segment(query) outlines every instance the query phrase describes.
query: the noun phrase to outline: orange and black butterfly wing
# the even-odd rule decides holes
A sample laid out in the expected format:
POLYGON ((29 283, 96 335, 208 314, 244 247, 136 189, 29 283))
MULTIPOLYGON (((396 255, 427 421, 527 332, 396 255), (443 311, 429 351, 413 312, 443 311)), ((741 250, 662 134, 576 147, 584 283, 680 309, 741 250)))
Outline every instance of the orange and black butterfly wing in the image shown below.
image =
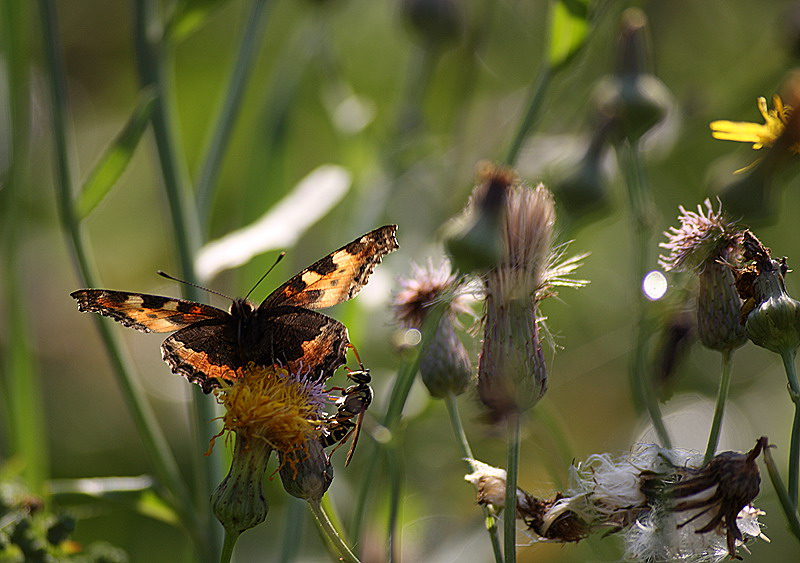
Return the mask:
POLYGON ((259 335, 259 342, 244 347, 248 354, 248 360, 260 364, 277 362, 292 372, 306 374, 317 380, 323 380, 332 375, 336 368, 345 363, 345 355, 349 341, 347 330, 343 324, 331 317, 300 307, 280 306, 265 311, 259 309, 255 316, 255 322, 262 328, 254 333, 259 335))
POLYGON ((162 344, 162 357, 174 373, 185 376, 190 382, 198 383, 206 394, 219 385, 219 380, 233 381, 240 376, 240 370, 246 363, 237 340, 237 325, 229 319, 210 319, 195 323, 178 331, 166 339, 162 344))
POLYGON ((306 374, 320 380, 330 376, 336 368, 344 363, 348 340, 346 327, 334 319, 307 309, 283 306, 267 311, 260 311, 249 317, 241 327, 234 322, 213 319, 199 322, 180 330, 166 339, 162 345, 162 355, 173 371, 200 385, 206 393, 219 386, 219 380, 232 382, 243 375, 241 369, 251 363, 260 366, 279 364, 293 373, 306 374))
POLYGON ((201 321, 212 319, 223 320, 231 318, 229 314, 212 306, 185 300, 146 294, 98 289, 81 289, 70 294, 78 303, 79 310, 83 312, 93 312, 109 317, 125 326, 144 332, 172 332, 201 321))
POLYGON ((268 309, 283 305, 299 306, 314 309, 330 307, 354 297, 367 282, 375 266, 381 262, 383 256, 399 248, 395 236, 397 225, 387 225, 369 232, 316 262, 293 277, 270 294, 261 305, 260 309, 268 309))

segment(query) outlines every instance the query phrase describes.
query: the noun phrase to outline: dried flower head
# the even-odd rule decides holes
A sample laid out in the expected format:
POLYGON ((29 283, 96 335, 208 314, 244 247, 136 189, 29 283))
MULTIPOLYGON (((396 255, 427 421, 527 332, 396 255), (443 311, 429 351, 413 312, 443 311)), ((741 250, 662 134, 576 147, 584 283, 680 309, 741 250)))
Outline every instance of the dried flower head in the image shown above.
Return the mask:
POLYGON ((785 258, 778 260, 772 259, 769 249, 762 244, 752 232, 746 231, 743 238, 744 256, 747 263, 737 270, 737 288, 745 304, 742 310, 747 336, 757 345, 780 354, 795 351, 800 345, 800 303, 788 295, 783 278, 789 270, 785 258))
POLYGON ((487 506, 496 514, 501 512, 505 504, 505 495, 507 472, 503 469, 491 466, 485 463, 475 459, 467 459, 473 468, 473 473, 467 475, 463 478, 472 484, 477 490, 477 503, 487 506))
POLYGON ((541 185, 535 188, 517 184, 508 187, 501 222, 502 260, 485 275, 486 297, 484 311, 484 339, 479 361, 478 380, 478 394, 493 421, 499 421, 512 414, 519 413, 533 406, 545 393, 547 386, 547 370, 541 344, 537 319, 537 299, 545 285, 545 274, 549 260, 555 219, 555 207, 551 193, 541 185))
POLYGON ((464 286, 453 272, 449 261, 445 259, 436 266, 430 258, 424 267, 412 262, 410 277, 399 279, 400 289, 394 297, 392 305, 396 319, 403 327, 421 329, 425 319, 436 304, 444 302, 448 310, 454 314, 469 313, 468 298, 464 286))
POLYGON ((725 218, 721 208, 715 212, 710 200, 706 198, 702 205, 698 205, 696 212, 686 210, 683 206, 679 206, 680 214, 678 218, 681 227, 671 227, 664 234, 668 241, 658 245, 670 251, 669 256, 660 256, 659 264, 667 271, 701 271, 707 264, 732 258, 741 242, 741 230, 725 218))
POLYGON ((677 471, 683 479, 668 487, 667 495, 675 502, 671 509, 676 513, 685 512, 692 515, 678 527, 682 527, 695 522, 697 535, 712 532, 720 534, 724 531, 726 536, 728 553, 733 558, 741 558, 736 556, 736 542, 743 542, 743 536, 737 525, 737 518, 741 511, 752 503, 759 493, 760 477, 758 468, 755 462, 764 447, 768 447, 767 437, 761 437, 751 451, 745 454, 737 452, 724 452, 714 457, 704 466, 695 470, 688 468, 677 471))
POLYGON ((737 266, 741 259, 742 230, 726 220, 721 208, 716 213, 707 198, 703 203, 706 209, 699 205, 696 213, 681 206, 680 227, 672 227, 665 234, 667 241, 659 246, 670 250, 670 256, 660 256, 660 264, 666 270, 697 272, 699 280, 697 300, 697 329, 701 342, 709 348, 722 351, 738 348, 747 341, 740 319, 741 302, 736 286, 733 268, 737 266))
POLYGON ((727 555, 741 560, 735 550, 747 539, 743 536, 764 537, 756 518, 761 512, 750 505, 759 492, 760 476, 755 460, 768 443, 767 438, 762 436, 749 453, 722 452, 701 466, 684 452, 671 452, 662 456, 669 466, 653 471, 645 470, 641 472, 642 489, 648 496, 649 510, 642 514, 627 536, 628 553, 639 560, 668 561, 720 561, 727 555))
POLYGON ((484 339, 479 361, 478 390, 481 401, 488 407, 490 418, 497 421, 530 408, 543 396, 547 387, 547 370, 541 345, 538 303, 550 294, 553 285, 582 285, 567 278, 579 264, 580 257, 566 260, 557 265, 552 248, 555 207, 552 195, 542 184, 534 188, 521 184, 516 184, 508 188, 502 224, 503 257, 496 267, 485 273, 484 339))
MULTIPOLYGON (((575 542, 599 531, 623 531, 626 542, 626 557, 639 561, 720 561, 727 555, 737 557, 736 550, 749 537, 763 537, 757 517, 764 513, 750 504, 758 494, 759 477, 755 459, 767 444, 767 438, 761 438, 749 453, 723 452, 701 467, 702 455, 679 450, 666 450, 656 445, 644 445, 624 456, 597 454, 571 468, 569 489, 563 494, 558 492, 552 499, 539 499, 518 488, 516 514, 541 541, 575 542)), ((505 471, 470 459, 475 472, 465 478, 478 488, 478 503, 502 508, 505 497, 505 471)))

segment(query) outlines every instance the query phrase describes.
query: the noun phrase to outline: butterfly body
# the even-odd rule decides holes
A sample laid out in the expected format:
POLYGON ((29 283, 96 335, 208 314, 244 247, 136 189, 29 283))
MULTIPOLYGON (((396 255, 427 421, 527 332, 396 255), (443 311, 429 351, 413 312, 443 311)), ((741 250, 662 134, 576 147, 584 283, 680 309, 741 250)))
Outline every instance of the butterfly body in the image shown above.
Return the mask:
POLYGON ((136 293, 97 289, 82 289, 71 294, 78 302, 79 310, 107 316, 126 326, 145 332, 175 332, 162 343, 162 355, 173 371, 200 385, 206 393, 219 385, 219 380, 234 381, 246 364, 268 365, 279 363, 291 371, 301 371, 321 380, 331 375, 335 369, 345 363, 345 354, 349 341, 346 328, 339 321, 310 309, 325 308, 352 298, 368 281, 369 276, 382 257, 398 248, 395 238, 396 225, 387 225, 364 235, 330 254, 299 273, 275 290, 259 306, 245 299, 234 299, 228 312, 211 306, 186 300, 136 293))

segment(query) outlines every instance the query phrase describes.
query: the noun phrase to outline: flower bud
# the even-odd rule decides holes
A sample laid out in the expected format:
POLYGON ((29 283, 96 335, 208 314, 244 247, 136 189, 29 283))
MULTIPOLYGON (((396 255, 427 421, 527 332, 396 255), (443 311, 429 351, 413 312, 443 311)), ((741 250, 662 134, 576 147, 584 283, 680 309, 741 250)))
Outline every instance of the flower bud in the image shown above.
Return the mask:
POLYGON ((473 192, 464 217, 456 223, 451 224, 445 236, 445 246, 455 269, 463 273, 481 273, 497 266, 503 258, 503 241, 501 229, 503 222, 508 193, 514 178, 513 173, 507 169, 486 164, 478 174, 479 182, 473 192))
POLYGON ((279 472, 285 491, 294 497, 306 500, 319 501, 332 483, 334 471, 328 455, 324 450, 322 444, 317 440, 310 440, 306 445, 306 450, 300 449, 285 453, 280 453, 279 458, 281 463, 279 472))
POLYGON ((263 522, 266 518, 269 508, 264 492, 263 481, 272 448, 264 441, 257 439, 247 440, 237 435, 229 473, 212 494, 211 503, 213 512, 229 534, 237 535, 263 522))
POLYGON ((414 33, 428 45, 433 46, 441 46, 455 41, 461 35, 464 23, 461 4, 455 0, 401 0, 402 15, 414 33))
POLYGON ((594 103, 599 113, 612 122, 615 137, 635 141, 655 126, 666 115, 669 102, 669 92, 665 85, 654 75, 645 72, 648 57, 647 32, 647 19, 643 11, 635 8, 624 11, 621 24, 617 68, 615 74, 599 82, 594 93, 594 103))
POLYGON ((605 149, 606 127, 600 127, 594 134, 586 152, 575 170, 553 186, 553 192, 560 204, 572 217, 580 217, 590 213, 608 211, 610 203, 607 188, 607 175, 603 166, 603 157, 605 149))
POLYGON ((704 268, 699 275, 699 288, 697 300, 697 329, 700 340, 706 347, 719 351, 733 350, 742 346, 747 340, 744 328, 740 322, 741 300, 736 290, 734 275, 729 266, 714 261, 706 263, 704 268))
POLYGON ((426 337, 421 348, 419 370, 424 383, 433 397, 443 398, 451 394, 458 395, 465 391, 472 378, 472 367, 468 353, 456 332, 456 320, 459 313, 472 313, 465 301, 464 287, 452 273, 449 262, 445 261, 435 267, 430 259, 426 268, 412 264, 412 276, 399 282, 402 289, 394 296, 393 307, 397 321, 405 327, 420 330, 425 326, 426 337), (427 328, 426 321, 430 324, 436 321, 438 325, 427 328))
POLYGON ((466 390, 472 380, 472 365, 467 350, 457 335, 451 313, 445 312, 442 316, 432 336, 426 340, 420 353, 420 361, 419 370, 423 382, 432 396, 438 398, 444 398, 450 395, 460 395, 466 390))
POLYGON ((511 414, 518 414, 534 406, 544 394, 547 388, 547 369, 539 337, 534 304, 531 299, 518 299, 499 301, 492 296, 490 287, 490 294, 487 298, 483 345, 479 361, 478 378, 478 393, 482 402, 489 410, 490 418, 494 421, 499 421, 511 414))
POLYGON ((772 261, 774 269, 760 272, 755 281, 756 297, 760 304, 748 315, 745 327, 748 337, 757 345, 777 353, 782 353, 797 349, 800 344, 800 302, 790 297, 786 291, 780 266, 776 261, 772 261))
POLYGON ((681 224, 680 228, 672 227, 665 234, 669 242, 659 245, 671 251, 669 256, 661 256, 660 263, 665 270, 692 271, 697 273, 699 280, 699 289, 697 297, 697 325, 698 335, 702 343, 709 348, 720 351, 733 350, 743 345, 746 339, 740 318, 742 302, 737 289, 734 274, 731 268, 737 266, 741 259, 742 231, 724 218, 721 208, 717 213, 713 209, 710 200, 706 199, 696 212, 680 207, 681 214, 678 218, 681 224))

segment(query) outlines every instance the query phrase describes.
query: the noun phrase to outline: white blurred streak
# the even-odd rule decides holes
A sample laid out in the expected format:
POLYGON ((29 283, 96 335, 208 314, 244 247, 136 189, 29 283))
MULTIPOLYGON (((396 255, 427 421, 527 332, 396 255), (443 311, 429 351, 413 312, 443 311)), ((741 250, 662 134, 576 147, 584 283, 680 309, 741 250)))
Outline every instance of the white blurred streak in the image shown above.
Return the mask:
POLYGON ((197 276, 204 283, 222 271, 245 264, 254 257, 267 251, 291 247, 309 227, 318 221, 342 199, 351 186, 352 178, 347 169, 334 165, 323 165, 313 171, 300 181, 288 195, 272 207, 259 219, 250 225, 230 233, 203 246, 198 253, 195 266, 197 276))

